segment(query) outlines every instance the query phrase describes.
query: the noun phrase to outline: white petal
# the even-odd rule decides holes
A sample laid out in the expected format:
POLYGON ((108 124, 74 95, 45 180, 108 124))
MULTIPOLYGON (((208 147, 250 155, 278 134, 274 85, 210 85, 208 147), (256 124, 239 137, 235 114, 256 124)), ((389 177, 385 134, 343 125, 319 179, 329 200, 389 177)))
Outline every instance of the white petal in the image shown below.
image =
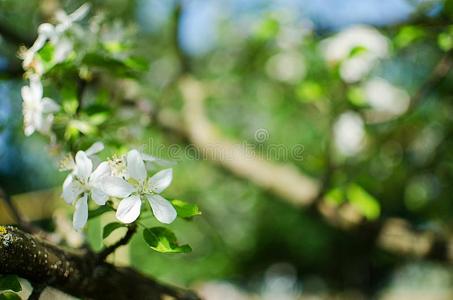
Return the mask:
POLYGON ((127 197, 133 192, 135 191, 135 188, 130 184, 123 179, 119 177, 109 176, 105 176, 101 181, 102 190, 107 194, 114 197, 118 197, 122 198, 127 197))
POLYGON ((139 180, 137 181, 142 182, 146 179, 147 175, 146 169, 142 158, 140 154, 137 150, 132 150, 127 153, 127 170, 130 176, 134 179, 139 180))
POLYGON ((76 202, 75 207, 75 211, 73 217, 73 225, 74 229, 78 231, 84 227, 88 219, 88 210, 87 195, 85 194, 76 202))
POLYGON ((28 103, 32 103, 33 102, 33 98, 31 92, 31 90, 29 86, 23 86, 21 89, 21 94, 24 102, 28 103))
POLYGON ((30 79, 30 87, 31 95, 35 102, 36 101, 40 101, 42 98, 43 93, 43 89, 42 84, 38 76, 31 76, 30 79))
POLYGON ((109 165, 108 162, 102 162, 93 172, 90 176, 89 180, 90 184, 96 186, 100 185, 100 181, 102 178, 110 175, 111 170, 109 165))
POLYGON ((37 117, 39 121, 38 123, 37 121, 37 129, 40 133, 45 134, 49 134, 53 120, 54 116, 50 114, 45 117, 41 114, 40 113, 37 117))
POLYGON ((96 142, 88 148, 85 152, 88 156, 91 156, 103 150, 104 148, 104 144, 101 142, 96 142))
POLYGON ((75 175, 82 179, 87 180, 91 173, 93 167, 92 162, 88 157, 84 151, 78 151, 76 154, 75 158, 76 166, 74 171, 75 175))
POLYGON ((73 49, 73 44, 69 39, 65 38, 62 38, 58 40, 59 41, 55 44, 55 48, 53 56, 53 60, 55 63, 59 63, 65 60, 71 52, 73 49))
POLYGON ((39 34, 38 37, 33 44, 32 47, 31 47, 27 50, 31 52, 28 53, 33 53, 33 55, 43 47, 45 43, 47 38, 45 35, 39 34))
POLYGON ((96 204, 101 205, 105 205, 105 204, 108 199, 108 195, 104 193, 101 189, 97 188, 92 188, 91 190, 91 194, 92 198, 96 204))
POLYGON ((148 161, 150 162, 158 160, 158 158, 148 154, 144 153, 140 153, 142 158, 144 161, 148 161))
POLYGON ((135 195, 132 196, 124 199, 119 203, 119 204, 116 215, 117 219, 124 223, 131 223, 135 221, 138 217, 140 213, 141 207, 141 201, 139 196, 135 195))
MULTIPOLYGON (((45 37, 45 38, 49 38, 53 36, 55 33, 55 29, 54 25, 47 23, 43 23, 38 27, 38 31, 39 35, 45 37)), ((38 38, 39 40, 39 37, 38 38)))
POLYGON ((32 135, 35 131, 35 127, 31 124, 25 124, 24 129, 24 133, 27 137, 28 136, 32 135))
POLYGON ((42 99, 42 103, 43 113, 53 113, 59 111, 60 107, 55 101, 49 98, 46 97, 42 99))
POLYGON ((90 9, 90 4, 86 3, 84 4, 72 13, 69 16, 72 22, 73 21, 77 21, 83 19, 88 13, 90 9))
POLYGON ((153 213, 157 220, 161 222, 162 223, 169 224, 173 222, 176 218, 177 217, 177 213, 175 209, 170 202, 161 196, 159 195, 148 195, 147 197, 152 209, 153 213))
POLYGON ((161 171, 160 171, 151 177, 148 182, 148 189, 156 193, 160 193, 164 190, 171 184, 172 178, 172 169, 166 169, 161 171))
POLYGON ((62 195, 64 199, 68 204, 72 204, 79 196, 82 192, 82 188, 78 182, 74 180, 72 175, 68 175, 63 184, 63 190, 62 195))

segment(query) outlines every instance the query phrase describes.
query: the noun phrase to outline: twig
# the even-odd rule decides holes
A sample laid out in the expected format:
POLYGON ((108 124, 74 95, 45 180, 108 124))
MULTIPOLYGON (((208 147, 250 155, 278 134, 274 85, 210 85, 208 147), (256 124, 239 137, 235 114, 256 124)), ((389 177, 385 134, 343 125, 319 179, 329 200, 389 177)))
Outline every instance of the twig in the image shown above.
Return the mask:
POLYGON ((33 289, 31 294, 28 299, 29 300, 39 300, 41 296, 41 295, 46 287, 46 285, 42 284, 32 284, 33 289))
POLYGON ((181 38, 180 34, 181 20, 181 16, 183 12, 183 8, 181 3, 178 3, 175 7, 173 14, 172 43, 173 41, 174 50, 178 59, 180 69, 179 71, 180 75, 190 72, 191 68, 190 67, 190 62, 187 56, 184 52, 181 46, 181 38))
POLYGON ((437 63, 430 74, 412 97, 410 103, 410 111, 414 110, 416 106, 420 103, 422 99, 432 91, 447 75, 452 67, 453 63, 452 58, 452 51, 449 51, 442 56, 437 63))
POLYGON ((78 106, 76 110, 76 114, 79 114, 82 108, 83 103, 83 99, 84 93, 86 89, 88 82, 87 80, 80 78, 77 81, 77 93, 76 95, 78 103, 78 106))
POLYGON ((97 261, 100 262, 104 261, 104 260, 118 248, 122 246, 127 245, 128 243, 136 232, 137 230, 137 226, 136 224, 133 224, 129 225, 126 233, 123 238, 122 238, 115 243, 107 247, 97 254, 97 261))

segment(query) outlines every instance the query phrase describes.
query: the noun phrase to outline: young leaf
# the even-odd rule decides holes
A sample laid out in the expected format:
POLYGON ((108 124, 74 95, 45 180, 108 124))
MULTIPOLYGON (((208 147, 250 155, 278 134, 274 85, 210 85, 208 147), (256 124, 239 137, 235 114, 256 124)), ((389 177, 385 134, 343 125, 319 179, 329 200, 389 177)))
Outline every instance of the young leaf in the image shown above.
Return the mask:
POLYGON ((15 292, 19 292, 22 290, 18 277, 15 275, 6 275, 0 277, 0 291, 9 290, 11 290, 15 292))
POLYGON ((148 228, 143 231, 143 235, 144 239, 149 246, 154 250, 158 252, 165 253, 184 253, 191 252, 192 248, 188 245, 184 245, 180 246, 178 245, 176 237, 172 231, 166 228, 162 227, 156 227, 152 228, 148 228))
POLYGON ((377 199, 368 193, 361 187, 355 184, 350 184, 347 189, 347 195, 349 202, 359 210, 368 220, 373 220, 379 217, 380 213, 380 205, 377 199))
POLYGON ((21 300, 21 297, 17 294, 13 292, 5 292, 1 294, 0 295, 0 300, 21 300))
POLYGON ((118 222, 114 222, 106 225, 103 229, 103 239, 106 239, 111 233, 117 229, 122 227, 126 227, 126 225, 122 223, 118 222))
POLYGON ((185 202, 181 200, 176 199, 171 201, 172 204, 175 208, 177 212, 177 215, 182 218, 190 218, 196 216, 201 215, 201 212, 196 204, 192 204, 185 202))

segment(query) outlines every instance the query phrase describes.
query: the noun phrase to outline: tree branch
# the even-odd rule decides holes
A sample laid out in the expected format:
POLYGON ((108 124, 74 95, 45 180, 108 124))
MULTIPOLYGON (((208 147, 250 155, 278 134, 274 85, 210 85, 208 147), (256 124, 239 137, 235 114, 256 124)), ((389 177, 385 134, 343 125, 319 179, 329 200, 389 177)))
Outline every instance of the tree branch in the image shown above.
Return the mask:
POLYGON ((129 268, 117 267, 111 264, 97 261, 96 255, 86 250, 72 251, 50 244, 12 226, 0 226, 0 274, 15 274, 30 281, 34 285, 46 285, 51 286, 76 297, 92 299, 109 299, 128 300, 132 297, 138 299, 160 300, 167 295, 179 300, 188 300, 199 299, 193 292, 159 283, 129 268))
POLYGON ((127 245, 128 243, 136 232, 137 230, 137 225, 135 224, 131 224, 128 228, 126 233, 125 236, 115 243, 109 246, 100 252, 97 256, 98 263, 103 261, 118 248, 122 246, 127 245))

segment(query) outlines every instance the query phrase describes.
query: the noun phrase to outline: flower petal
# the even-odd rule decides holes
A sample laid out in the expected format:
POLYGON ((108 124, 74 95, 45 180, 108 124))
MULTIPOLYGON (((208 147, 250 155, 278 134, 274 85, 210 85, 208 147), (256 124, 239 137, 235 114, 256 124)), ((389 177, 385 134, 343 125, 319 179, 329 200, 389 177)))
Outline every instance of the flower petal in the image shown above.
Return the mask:
POLYGON ((75 175, 82 179, 87 180, 91 173, 93 167, 92 162, 88 157, 84 151, 78 151, 76 154, 75 158, 76 166, 74 171, 75 175))
POLYGON ((72 204, 79 196, 83 191, 82 187, 80 185, 77 181, 73 180, 73 176, 71 174, 66 177, 66 178, 63 184, 63 190, 62 195, 64 199, 68 204, 72 204))
POLYGON ((117 219, 126 224, 134 222, 138 217, 140 213, 141 207, 141 201, 139 196, 135 195, 132 196, 124 199, 119 203, 119 204, 116 215, 117 219))
POLYGON ((78 231, 84 227, 88 219, 88 210, 87 195, 85 194, 79 199, 78 199, 75 205, 75 211, 73 217, 73 225, 74 229, 78 231))
MULTIPOLYGON (((34 56, 36 52, 40 50, 45 44, 47 37, 47 36, 40 33, 39 34, 37 38, 33 44, 28 50, 29 55, 33 54, 33 56, 34 56)), ((38 32, 39 30, 39 28, 42 26, 38 27, 38 32)), ((31 59, 29 58, 28 58, 29 60, 31 59)))
POLYGON ((142 158, 140 154, 137 150, 132 150, 127 153, 127 170, 130 176, 134 179, 139 180, 137 181, 142 182, 146 179, 147 175, 146 169, 142 158))
POLYGON ((31 95, 35 102, 36 101, 40 101, 42 98, 43 93, 43 89, 42 84, 38 76, 31 76, 30 79, 30 87, 31 95))
POLYGON ((100 186, 102 178, 110 175, 111 171, 110 167, 108 163, 109 162, 103 162, 98 165, 98 166, 93 172, 90 176, 89 180, 90 184, 97 187, 100 186))
POLYGON ((42 108, 43 113, 53 113, 59 111, 60 107, 55 101, 49 98, 46 97, 42 99, 42 108))
POLYGON ((172 223, 176 218, 177 217, 177 213, 175 209, 170 202, 161 196, 159 195, 148 195, 147 198, 151 206, 153 213, 157 220, 161 222, 161 223, 168 224, 172 223))
MULTIPOLYGON (((40 25, 39 24, 38 31, 39 36, 42 36, 46 38, 46 39, 49 38, 55 34, 55 26, 49 23, 44 23, 40 25)), ((39 37, 38 38, 39 40, 39 37)))
POLYGON ((32 93, 30 87, 28 86, 23 86, 21 89, 21 94, 24 102, 28 103, 32 103, 33 101, 32 93))
POLYGON ((131 193, 135 191, 135 189, 133 186, 123 179, 119 177, 109 176, 105 176, 101 181, 102 190, 108 195, 110 196, 124 198, 124 197, 128 197, 131 193))
POLYGON ((91 7, 92 6, 88 3, 85 3, 76 10, 69 15, 69 19, 70 18, 72 22, 80 20, 84 18, 88 13, 91 7))
POLYGON ((55 43, 55 48, 53 56, 53 60, 55 63, 59 63, 65 60, 69 54, 70 54, 73 49, 73 44, 69 39, 65 38, 60 38, 56 44, 55 43))
POLYGON ((98 188, 92 188, 91 190, 91 194, 92 198, 96 204, 101 205, 105 205, 106 201, 108 200, 109 196, 100 189, 98 188))
POLYGON ((88 148, 85 152, 88 156, 91 156, 103 150, 104 148, 104 144, 101 142, 96 142, 88 148))
POLYGON ((148 182, 148 189, 154 192, 155 193, 160 193, 168 187, 171 183, 173 174, 172 169, 167 169, 160 171, 151 177, 148 182))

